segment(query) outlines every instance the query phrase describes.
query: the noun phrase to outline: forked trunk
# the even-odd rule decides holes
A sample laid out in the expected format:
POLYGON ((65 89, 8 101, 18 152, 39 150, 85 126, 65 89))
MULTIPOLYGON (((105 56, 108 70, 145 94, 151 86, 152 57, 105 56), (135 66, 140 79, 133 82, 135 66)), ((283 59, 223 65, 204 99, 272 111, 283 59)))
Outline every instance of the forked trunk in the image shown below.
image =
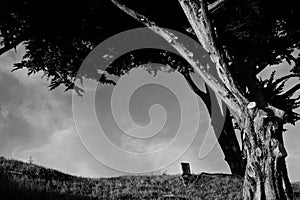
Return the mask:
POLYGON ((211 119, 211 124, 217 139, 225 157, 225 160, 228 164, 232 174, 242 176, 244 176, 245 170, 245 163, 243 159, 242 160, 242 155, 239 143, 236 137, 235 132, 231 118, 230 113, 227 107, 223 115, 219 106, 211 106, 219 104, 216 96, 206 85, 206 93, 199 89, 197 85, 194 83, 189 74, 183 74, 188 83, 193 91, 200 97, 206 106, 211 119), (224 119, 224 122, 220 122, 220 119, 224 119))
POLYGON ((283 126, 280 119, 276 117, 271 113, 260 110, 254 114, 254 116, 247 120, 243 138, 245 155, 247 155, 247 163, 246 167, 243 191, 243 200, 258 200, 262 199, 271 200, 283 200, 287 199, 289 200, 293 199, 293 194, 286 167, 285 160, 287 153, 284 147, 282 133, 283 135, 283 126))

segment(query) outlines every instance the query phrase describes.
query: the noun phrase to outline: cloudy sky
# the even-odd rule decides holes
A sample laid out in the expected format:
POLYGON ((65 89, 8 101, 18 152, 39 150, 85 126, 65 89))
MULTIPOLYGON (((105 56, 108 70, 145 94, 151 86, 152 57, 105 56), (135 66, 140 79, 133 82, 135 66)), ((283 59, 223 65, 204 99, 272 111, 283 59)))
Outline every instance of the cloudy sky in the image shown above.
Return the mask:
MULTIPOLYGON (((135 70, 120 79, 117 87, 107 86, 96 86, 91 83, 86 83, 87 92, 85 96, 81 98, 59 88, 50 92, 47 87, 47 81, 41 78, 41 73, 28 77, 26 70, 10 72, 13 63, 21 59, 24 50, 21 45, 16 51, 10 51, 0 57, 0 154, 7 157, 28 161, 30 155, 36 164, 57 169, 70 174, 92 177, 114 176, 136 172, 156 171, 160 174, 163 170, 169 173, 180 173, 180 162, 185 161, 190 162, 193 173, 210 172, 230 172, 223 155, 210 128, 206 112, 200 100, 195 97, 182 78, 177 72, 169 73, 160 73, 154 78, 140 69, 135 70)), ((289 155, 287 160, 290 177, 292 181, 300 181, 300 174, 297 170, 300 164, 299 128, 299 122, 296 127, 288 126, 289 131, 285 135, 286 144, 289 155)), ((284 74, 286 70, 279 73, 284 74)))

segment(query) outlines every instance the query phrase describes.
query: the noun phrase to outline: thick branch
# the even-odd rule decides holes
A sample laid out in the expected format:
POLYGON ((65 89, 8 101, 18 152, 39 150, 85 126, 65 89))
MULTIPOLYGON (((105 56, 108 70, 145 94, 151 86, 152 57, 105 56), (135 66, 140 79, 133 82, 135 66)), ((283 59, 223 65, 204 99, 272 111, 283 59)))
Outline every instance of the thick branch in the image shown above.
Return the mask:
POLYGON ((201 76, 202 79, 217 93, 218 93, 221 98, 227 105, 235 114, 240 115, 241 111, 239 106, 236 102, 234 97, 228 88, 223 85, 217 81, 217 79, 210 75, 204 66, 200 64, 200 60, 194 58, 193 53, 186 48, 185 45, 179 42, 177 37, 172 33, 164 29, 159 27, 153 22, 144 16, 121 4, 115 0, 110 0, 122 10, 146 26, 166 40, 172 47, 176 49, 181 56, 186 59, 193 68, 196 73, 201 76))
MULTIPOLYGON (((214 47, 214 44, 209 44, 215 42, 213 41, 214 40, 210 41, 208 40, 213 37, 210 35, 207 38, 207 34, 211 33, 211 31, 207 31, 207 29, 210 29, 209 24, 206 24, 205 21, 204 17, 202 13, 201 7, 197 1, 193 0, 189 1, 185 0, 178 0, 181 5, 196 35, 199 41, 204 49, 211 54, 215 54, 215 49, 211 49, 214 47)), ((215 58, 214 56, 213 59, 215 58)))
POLYGON ((252 95, 259 104, 264 106, 267 105, 264 100, 261 90, 254 76, 252 76, 249 70, 254 66, 252 62, 247 63, 240 62, 238 67, 235 65, 230 65, 229 60, 225 51, 221 45, 219 45, 216 34, 216 31, 212 24, 207 6, 206 0, 178 0, 180 3, 198 39, 202 45, 211 55, 212 59, 216 64, 216 66, 219 77, 234 97, 241 110, 247 109, 245 107, 249 102, 245 95, 245 91, 242 90, 237 84, 235 80, 239 80, 238 78, 233 76, 238 69, 244 76, 241 80, 246 80, 245 82, 252 95), (243 65, 247 66, 243 66, 243 70, 247 69, 247 72, 240 71, 243 65), (250 65, 249 67, 246 65, 250 65))
POLYGON ((211 124, 225 157, 225 159, 229 166, 232 174, 243 176, 245 171, 245 166, 241 156, 241 152, 239 144, 236 137, 228 108, 227 107, 225 112, 227 114, 224 116, 219 108, 211 108, 211 104, 217 104, 217 99, 215 95, 212 97, 209 92, 210 92, 208 86, 205 84, 206 93, 199 89, 192 79, 189 73, 182 73, 192 90, 202 99, 205 104, 211 118, 211 124), (224 127, 219 126, 220 121, 219 120, 221 117, 225 117, 224 127), (217 109, 214 114, 212 117, 212 109, 217 109))
POLYGON ((239 105, 239 108, 241 108, 248 103, 248 100, 242 96, 240 92, 236 86, 230 73, 228 69, 228 65, 225 53, 222 48, 218 47, 216 38, 215 31, 212 26, 209 18, 209 14, 207 6, 204 0, 178 0, 189 21, 199 41, 205 50, 209 52, 213 61, 216 65, 219 76, 221 80, 222 80, 226 87, 231 93, 234 98, 235 103, 239 105))

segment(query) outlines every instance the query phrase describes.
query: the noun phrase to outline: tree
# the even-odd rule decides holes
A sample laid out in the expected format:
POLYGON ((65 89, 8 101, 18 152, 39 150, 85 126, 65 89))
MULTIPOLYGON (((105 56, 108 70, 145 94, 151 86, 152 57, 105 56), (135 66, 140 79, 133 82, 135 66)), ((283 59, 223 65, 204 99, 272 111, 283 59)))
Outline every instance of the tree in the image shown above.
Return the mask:
MULTIPOLYGON (((91 50, 95 46, 108 37, 125 30, 132 28, 139 27, 140 23, 121 11, 113 4, 109 1, 87 1, 83 3, 48 1, 41 3, 29 1, 4 1, 0 2, 0 28, 2 41, 0 43, 0 55, 21 44, 25 45, 27 51, 21 63, 16 63, 13 70, 28 68, 28 75, 42 71, 47 78, 50 79, 50 90, 54 89, 60 85, 64 85, 66 90, 75 89, 78 93, 82 92, 79 86, 74 84, 77 77, 77 72, 82 61, 91 50), (114 13, 114 18, 108 22, 104 20, 110 13, 114 13), (110 26, 118 23, 118 26, 110 26)), ((167 54, 162 54, 163 52, 144 52, 140 53, 136 52, 134 62, 137 66, 143 62, 144 64, 155 61, 158 63, 168 64, 181 73, 189 84, 191 88, 203 101, 209 110, 211 106, 211 101, 217 101, 215 96, 208 93, 208 86, 206 93, 200 90, 194 83, 191 77, 193 70, 186 61, 173 55, 167 54), (151 60, 144 60, 145 56, 149 54, 153 56, 151 60), (174 60, 178 60, 181 59, 181 63, 173 64, 174 60), (215 97, 210 100, 210 96, 215 97)), ((223 130, 218 130, 217 121, 212 121, 212 126, 214 129, 219 142, 232 173, 243 177, 245 169, 245 165, 242 159, 241 152, 234 130, 228 110, 223 130)), ((127 72, 135 66, 128 65, 120 70, 120 63, 113 65, 114 69, 109 73, 119 76, 127 72)), ((165 21, 166 25, 171 28, 176 28, 182 31, 186 31, 186 27, 183 15, 179 26, 169 23, 170 19, 165 21)), ((97 78, 92 74, 84 74, 85 78, 97 78)), ((105 83, 112 83, 105 78, 100 80, 105 83)), ((217 110, 217 115, 222 115, 221 111, 217 110)), ((145 8, 142 2, 138 7, 145 8)), ((124 61, 128 60, 125 56, 122 61, 124 66, 124 61)), ((194 34, 189 36, 196 38, 194 34)))
POLYGON ((283 142, 283 124, 288 123, 294 123, 299 119, 299 115, 292 110, 299 106, 299 98, 290 98, 299 88, 299 84, 287 91, 283 91, 284 84, 290 77, 299 77, 298 71, 299 56, 292 53, 299 48, 299 26, 295 23, 296 13, 292 3, 283 6, 275 5, 271 10, 266 1, 242 1, 238 2, 234 1, 229 2, 219 1, 214 4, 223 4, 223 12, 214 16, 209 10, 213 5, 206 1, 190 0, 192 1, 179 0, 181 6, 201 44, 210 54, 218 72, 218 76, 221 81, 216 80, 205 66, 201 66, 185 46, 177 41, 176 36, 161 28, 152 21, 121 3, 113 0, 115 4, 125 12, 144 24, 167 40, 190 64, 194 69, 216 93, 218 93, 230 109, 231 114, 238 123, 243 136, 243 146, 247 161, 244 183, 243 194, 243 199, 292 199, 292 191, 287 172, 285 161, 286 153, 283 142), (269 80, 261 81, 256 76, 258 71, 272 64, 277 64, 281 59, 292 60, 295 65, 290 74, 274 81, 274 72, 269 80))
MULTIPOLYGON (((270 2, 266 0, 230 0, 207 1, 203 0, 185 0, 157 2, 149 1, 123 1, 110 0, 118 7, 138 22, 148 27, 170 43, 188 63, 189 69, 201 76, 211 90, 218 94, 222 100, 226 104, 235 123, 242 134, 243 150, 247 162, 244 180, 243 199, 292 199, 292 191, 286 168, 285 158, 287 154, 284 148, 283 135, 284 125, 288 123, 295 124, 299 117, 295 110, 300 104, 300 99, 294 96, 300 87, 299 83, 290 89, 284 87, 287 81, 291 79, 298 79, 300 75, 299 58, 298 52, 299 48, 300 27, 297 21, 299 13, 296 1, 290 0, 286 2, 270 2), (209 53, 214 64, 209 67, 203 65, 186 46, 178 41, 176 36, 160 27, 166 27, 181 31, 189 30, 191 37, 196 37, 204 49, 209 53), (276 79, 274 72, 266 81, 258 78, 258 73, 269 66, 281 63, 284 60, 294 65, 289 74, 276 79), (213 68, 217 71, 217 75, 212 73, 213 68)), ((31 73, 42 71, 51 79, 50 89, 62 84, 66 85, 67 89, 81 90, 74 84, 74 69, 71 57, 59 59, 59 63, 54 63, 50 55, 42 57, 48 62, 40 62, 39 56, 52 49, 74 50, 72 56, 76 52, 80 55, 84 54, 96 44, 101 41, 101 38, 87 34, 79 34, 66 43, 72 45, 68 48, 57 48, 57 38, 48 41, 46 46, 43 37, 27 38, 27 52, 24 60, 19 64, 15 65, 16 69, 27 67, 31 73), (34 49, 38 45, 42 46, 39 50, 34 49)), ((88 22, 87 17, 84 15, 78 18, 83 20, 78 33, 91 33, 83 30, 96 30, 97 25, 88 22)), ((128 20, 131 24, 120 23, 122 14, 111 7, 115 14, 116 23, 132 28, 136 22, 128 20)), ((95 1, 99 4, 92 7, 96 9, 89 10, 90 16, 98 16, 97 8, 103 1, 95 1)), ((10 33, 4 35, 1 26, 1 32, 4 42, 10 33)), ((4 46, 14 46, 12 42, 7 42, 4 46)), ((180 65, 179 69, 183 69, 185 65, 180 65)), ((103 82, 112 83, 103 78, 103 82)), ((17 39, 10 39, 18 43, 17 39)), ((116 26, 114 31, 121 27, 116 26)), ((57 52, 57 58, 61 52, 57 52)))

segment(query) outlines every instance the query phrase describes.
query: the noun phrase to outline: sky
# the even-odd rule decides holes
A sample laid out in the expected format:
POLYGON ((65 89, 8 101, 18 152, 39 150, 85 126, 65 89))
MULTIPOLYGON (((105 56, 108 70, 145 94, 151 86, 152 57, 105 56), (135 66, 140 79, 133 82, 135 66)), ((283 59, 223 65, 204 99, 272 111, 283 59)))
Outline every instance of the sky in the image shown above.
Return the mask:
MULTIPOLYGON (((189 88, 185 81, 177 72, 169 73, 160 72, 156 77, 149 75, 142 69, 136 69, 120 79, 116 87, 86 83, 86 95, 79 97, 69 92, 64 92, 64 88, 60 87, 52 91, 47 90, 49 83, 38 74, 28 77, 26 70, 11 72, 13 63, 20 61, 25 49, 20 45, 16 51, 10 51, 0 57, 0 155, 29 162, 30 155, 36 164, 52 168, 75 175, 89 177, 108 177, 136 173, 163 173, 176 174, 181 173, 180 162, 189 162, 193 173, 207 172, 212 173, 230 173, 229 167, 224 160, 224 156, 210 127, 205 107, 189 88)), ((298 170, 300 163, 300 141, 299 132, 300 126, 298 122, 296 126, 287 126, 288 130, 284 135, 286 147, 289 154, 287 160, 289 174, 291 181, 300 181, 300 174, 298 170)), ((286 69, 279 71, 279 75, 287 72, 286 69)), ((261 76, 265 76, 271 72, 265 71, 261 76)), ((201 87, 201 80, 195 80, 201 87)))

